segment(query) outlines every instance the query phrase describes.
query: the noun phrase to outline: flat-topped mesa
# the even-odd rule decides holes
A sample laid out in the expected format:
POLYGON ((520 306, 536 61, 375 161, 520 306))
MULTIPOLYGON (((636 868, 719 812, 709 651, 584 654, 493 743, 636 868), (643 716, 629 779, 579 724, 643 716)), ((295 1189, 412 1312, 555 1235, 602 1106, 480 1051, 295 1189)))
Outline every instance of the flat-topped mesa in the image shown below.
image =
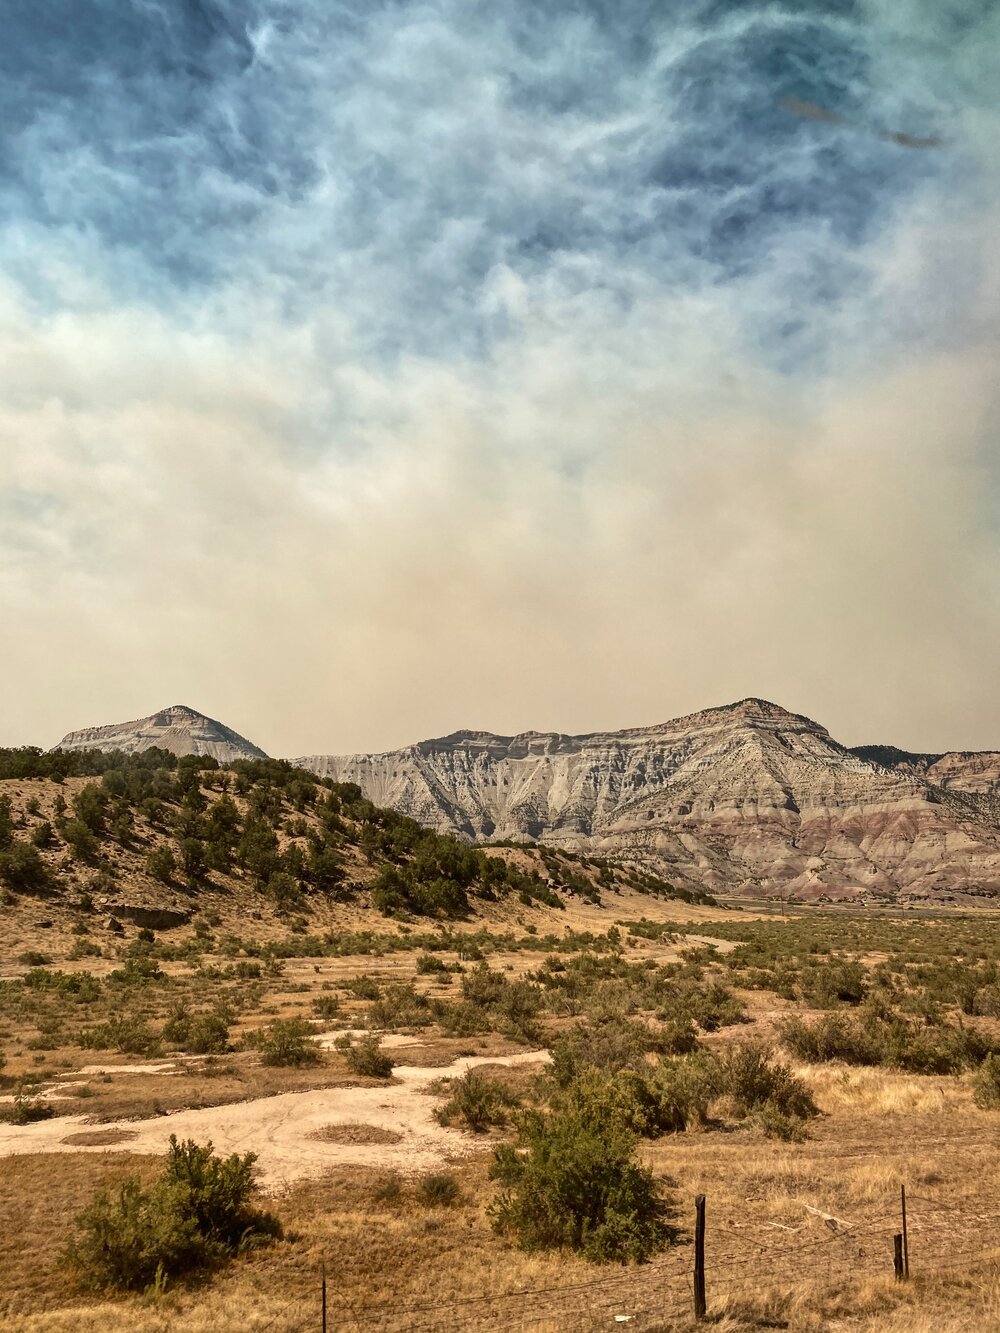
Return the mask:
POLYGON ((521 840, 639 863, 676 882, 708 891, 792 894, 806 898, 971 898, 1000 892, 1000 830, 988 798, 980 794, 988 772, 977 772, 975 786, 964 792, 910 766, 895 767, 840 745, 821 724, 765 700, 750 698, 650 726, 576 736, 531 731, 513 737, 466 730, 383 754, 313 757, 294 761, 320 775, 356 783, 374 804, 391 807, 430 827, 476 841, 521 840))
POLYGON ((228 763, 238 759, 259 759, 267 757, 264 751, 225 725, 185 705, 173 705, 140 720, 87 728, 69 733, 52 749, 69 751, 94 749, 132 754, 156 747, 178 756, 196 755, 214 758, 221 763, 228 763))

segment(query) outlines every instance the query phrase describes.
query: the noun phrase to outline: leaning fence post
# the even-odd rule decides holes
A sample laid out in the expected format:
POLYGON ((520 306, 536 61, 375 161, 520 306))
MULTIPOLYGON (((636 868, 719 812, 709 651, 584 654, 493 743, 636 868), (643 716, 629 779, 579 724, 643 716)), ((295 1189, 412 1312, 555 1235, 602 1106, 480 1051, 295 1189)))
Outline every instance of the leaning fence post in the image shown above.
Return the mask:
POLYGON ((905 1184, 901 1184, 901 1202, 903 1261, 903 1278, 909 1280, 909 1264, 906 1196, 905 1184))
POLYGON ((695 1245, 694 1258, 694 1315, 696 1320, 704 1320, 706 1313, 705 1280, 705 1195, 699 1194, 696 1198, 695 1245))
POLYGON ((895 1280, 900 1283, 903 1279, 903 1238, 902 1233, 896 1233, 893 1238, 894 1246, 894 1268, 895 1280))
POLYGON ((324 1260, 321 1266, 321 1305, 322 1327, 322 1333, 327 1333, 327 1290, 326 1267, 324 1260))

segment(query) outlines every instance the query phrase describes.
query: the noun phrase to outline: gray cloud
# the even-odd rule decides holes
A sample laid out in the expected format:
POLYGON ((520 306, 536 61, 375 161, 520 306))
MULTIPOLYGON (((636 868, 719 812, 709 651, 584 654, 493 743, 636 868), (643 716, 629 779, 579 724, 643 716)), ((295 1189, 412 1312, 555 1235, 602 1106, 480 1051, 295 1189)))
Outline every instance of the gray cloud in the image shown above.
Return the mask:
POLYGON ((383 748, 466 725, 577 730, 644 722, 755 692, 817 716, 844 738, 936 747, 1000 744, 1000 714, 988 669, 999 647, 996 421, 997 180, 985 153, 996 127, 980 48, 996 18, 967 5, 831 7, 692 6, 668 28, 653 9, 432 6, 338 7, 258 3, 244 28, 227 6, 202 6, 210 36, 178 24, 176 6, 135 5, 134 22, 160 24, 162 49, 126 76, 127 41, 116 28, 91 52, 91 82, 45 93, 5 151, 25 169, 8 175, 0 314, 0 612, 8 629, 0 737, 49 742, 66 729, 184 701, 216 714, 276 753, 383 748), (928 160, 862 130, 789 116, 781 95, 832 104, 864 122, 948 139, 928 160))

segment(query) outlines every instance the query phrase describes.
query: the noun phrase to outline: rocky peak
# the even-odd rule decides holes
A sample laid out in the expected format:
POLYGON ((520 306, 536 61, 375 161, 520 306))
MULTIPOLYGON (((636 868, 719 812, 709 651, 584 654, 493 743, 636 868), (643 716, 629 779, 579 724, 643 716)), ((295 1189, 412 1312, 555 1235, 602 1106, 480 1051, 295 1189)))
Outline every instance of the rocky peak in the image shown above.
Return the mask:
POLYGON ((137 721, 91 727, 69 733, 53 748, 57 750, 96 749, 126 753, 135 753, 156 747, 177 755, 204 755, 225 763, 238 759, 257 759, 267 757, 263 751, 232 729, 186 705, 172 705, 137 721))

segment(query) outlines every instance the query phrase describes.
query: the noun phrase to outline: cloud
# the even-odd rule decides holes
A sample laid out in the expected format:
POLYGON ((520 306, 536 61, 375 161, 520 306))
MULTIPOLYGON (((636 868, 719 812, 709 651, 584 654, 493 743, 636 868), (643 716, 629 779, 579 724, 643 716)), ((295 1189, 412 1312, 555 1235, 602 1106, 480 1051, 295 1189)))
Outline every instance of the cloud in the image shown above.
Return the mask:
POLYGON ((49 743, 65 730, 185 701, 223 718, 275 753, 383 748, 465 726, 578 730, 646 722, 755 692, 817 716, 847 741, 890 740, 913 746, 1000 745, 1000 713, 986 668, 1000 646, 996 352, 998 183, 984 153, 996 128, 979 48, 993 19, 971 5, 912 7, 907 39, 891 6, 689 5, 668 25, 648 6, 323 5, 309 2, 164 6, 89 6, 103 18, 78 70, 53 29, 44 61, 23 63, 0 252, 0 607, 8 632, 0 736, 49 743), (916 154, 854 123, 947 139, 938 153, 916 154), (783 111, 781 97, 829 105, 851 125, 810 121, 783 111))

